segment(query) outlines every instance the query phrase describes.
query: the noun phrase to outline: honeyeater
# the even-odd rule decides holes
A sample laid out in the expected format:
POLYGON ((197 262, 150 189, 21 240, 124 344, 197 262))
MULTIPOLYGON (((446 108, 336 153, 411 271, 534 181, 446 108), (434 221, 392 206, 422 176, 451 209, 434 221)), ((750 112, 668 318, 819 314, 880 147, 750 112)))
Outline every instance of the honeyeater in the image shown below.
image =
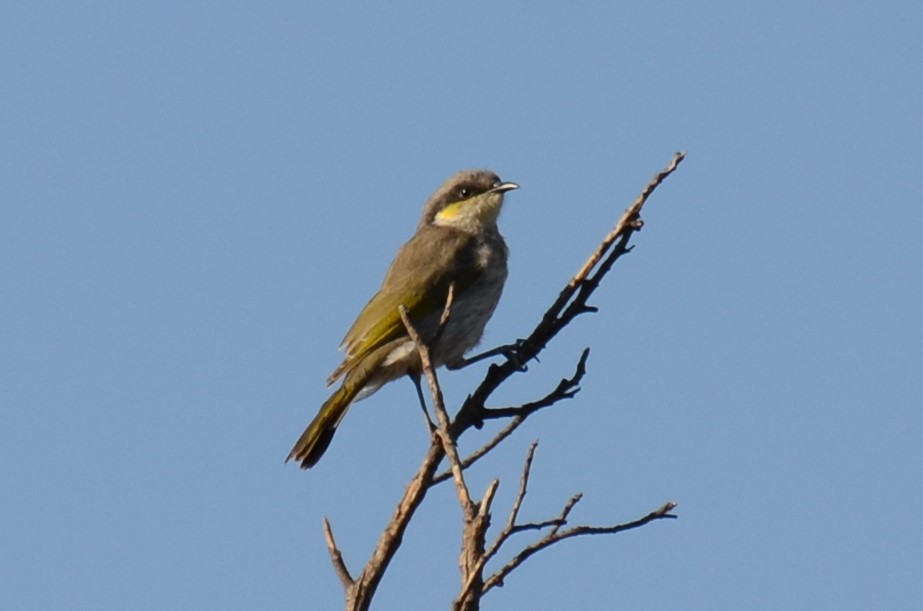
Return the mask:
POLYGON ((419 355, 403 323, 398 309, 402 304, 423 341, 436 338, 435 345, 428 345, 433 367, 459 365, 466 352, 478 344, 488 321, 498 304, 507 275, 508 248, 496 225, 506 193, 519 187, 515 183, 501 181, 495 173, 485 170, 467 170, 455 174, 434 192, 424 205, 422 217, 413 236, 399 250, 378 291, 364 307, 340 345, 346 356, 327 379, 328 386, 342 378, 341 386, 325 401, 287 457, 306 469, 315 465, 329 445, 340 422, 353 403, 370 395, 386 383, 408 375, 418 382, 422 369, 419 355), (451 285, 453 298, 448 319, 438 332, 451 285))

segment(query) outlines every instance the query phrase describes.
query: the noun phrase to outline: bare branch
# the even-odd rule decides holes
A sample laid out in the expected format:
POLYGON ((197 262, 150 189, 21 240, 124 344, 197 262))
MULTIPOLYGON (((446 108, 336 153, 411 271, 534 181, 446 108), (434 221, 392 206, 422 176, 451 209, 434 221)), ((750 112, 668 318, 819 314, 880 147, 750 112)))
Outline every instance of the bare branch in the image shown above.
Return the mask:
POLYGON ((451 314, 452 307, 454 303, 455 291, 455 283, 451 282, 448 288, 447 297, 437 330, 437 332, 432 341, 432 345, 434 345, 438 342, 451 314))
MULTIPOLYGON (((468 577, 456 602, 462 601, 468 598, 476 581, 483 573, 483 569, 486 564, 496 553, 500 548, 505 540, 516 530, 515 522, 526 494, 531 465, 538 442, 534 440, 530 445, 522 471, 519 490, 512 509, 509 515, 506 525, 490 548, 478 556, 475 569, 469 573, 468 577)), ((497 479, 492 482, 497 483, 497 479)), ((491 488, 495 490, 495 485, 491 488)))
POLYGON ((512 527, 511 532, 515 534, 516 533, 532 530, 542 530, 551 527, 557 527, 567 524, 558 518, 542 522, 519 524, 512 527))
POLYGON ((323 520, 323 526, 326 543, 334 569, 344 587, 347 591, 353 586, 354 582, 346 566, 341 553, 335 542, 331 526, 329 520, 325 517, 323 520))
MULTIPOLYGON (((540 400, 512 408, 498 408, 486 409, 481 413, 484 419, 512 418, 510 422, 493 437, 490 441, 468 457, 461 461, 461 468, 465 470, 486 454, 518 428, 527 417, 545 407, 549 407, 561 400, 572 398, 579 390, 579 384, 586 373, 585 365, 589 355, 589 348, 586 348, 581 355, 573 376, 561 380, 557 387, 540 400)), ((450 471, 444 471, 433 478, 433 485, 449 479, 452 475, 450 471)))
POLYGON ((495 478, 490 483, 480 504, 478 512, 478 516, 486 516, 490 515, 490 511, 493 499, 499 485, 499 480, 495 478))
POLYGON ((375 550, 352 587, 348 590, 346 608, 350 611, 368 611, 379 583, 402 541, 404 533, 415 512, 425 497, 436 469, 444 456, 443 446, 440 440, 434 438, 418 471, 407 488, 392 517, 380 538, 375 550))
POLYGON ((583 313, 594 311, 593 307, 587 305, 587 301, 616 260, 629 251, 628 242, 632 235, 644 225, 639 216, 648 198, 663 181, 676 170, 685 157, 685 153, 680 152, 675 154, 669 165, 654 177, 631 206, 623 214, 615 226, 604 238, 596 250, 571 279, 530 335, 518 344, 514 354, 498 365, 492 365, 480 385, 467 399, 459 411, 453 424, 457 434, 462 431, 481 422, 480 412, 484 409, 486 400, 508 378, 521 369, 521 364, 530 361, 540 353, 551 339, 557 335, 572 319, 583 313), (593 278, 588 277, 598 264, 599 268, 593 278))
POLYGON ((523 467, 520 479, 520 485, 518 493, 508 518, 508 526, 511 530, 516 522, 520 509, 528 490, 528 483, 531 471, 531 468, 538 442, 536 439, 530 444, 523 467))
MULTIPOLYGON (((494 587, 502 587, 507 576, 527 559, 536 553, 554 544, 569 538, 586 535, 607 534, 614 534, 639 527, 654 521, 662 519, 676 519, 676 515, 669 513, 677 506, 675 502, 668 502, 656 510, 639 519, 626 523, 606 527, 578 526, 563 530, 554 529, 541 539, 525 548, 515 556, 505 565, 493 574, 485 581, 482 592, 485 593, 494 587)), ((561 514, 564 520, 572 507, 579 499, 579 495, 572 498, 561 514)))
POLYGON ((524 419, 536 411, 552 405, 562 400, 573 398, 579 391, 579 384, 586 373, 585 365, 589 355, 590 349, 586 348, 582 353, 573 376, 569 378, 562 379, 554 390, 541 399, 515 407, 505 408, 484 408, 481 413, 483 419, 494 419, 516 417, 520 417, 524 419))
POLYGON ((487 550, 484 556, 485 563, 496 554, 504 543, 517 529, 516 522, 522 504, 527 493, 529 477, 534 456, 538 443, 537 441, 533 441, 528 450, 521 473, 519 490, 507 519, 506 525, 497 537, 493 544, 487 550))
POLYGON ((567 518, 575 506, 582 500, 583 496, 582 492, 578 492, 569 499, 556 520, 559 523, 552 529, 551 534, 554 535, 558 532, 561 526, 566 525, 567 518))
MULTIPOLYGON (((429 384, 438 421, 438 433, 450 465, 456 484, 456 491, 466 520, 472 519, 475 512, 475 507, 471 500, 469 491, 465 482, 456 443, 449 430, 449 417, 444 405, 444 399, 431 361, 428 347, 424 344, 410 320, 406 309, 402 304, 398 309, 404 324, 419 353, 422 368, 429 384)), ((451 285, 440 325, 440 329, 448 319, 454 292, 451 285)))
POLYGON ((590 272, 602 258, 606 252, 620 235, 632 224, 632 231, 640 230, 643 225, 638 216, 647 200, 653 192, 678 166, 685 158, 685 152, 678 152, 674 156, 669 165, 656 175, 633 203, 625 212, 611 232, 607 235, 597 249, 584 264, 574 277, 569 285, 575 287, 580 281, 588 276, 590 272))
MULTIPOLYGON (((482 584, 484 560, 481 546, 466 536, 463 541, 463 560, 468 549, 473 547, 478 560, 473 570, 463 571, 464 581, 462 589, 453 606, 457 609, 462 609, 466 602, 472 602, 470 596, 476 583, 482 584)), ((483 542, 483 537, 489 524, 490 511, 492 502, 499 485, 499 479, 493 479, 489 485, 481 502, 476 520, 481 526, 479 533, 481 537, 480 541, 483 542)), ((470 531, 466 527, 466 534, 470 531)))
MULTIPOLYGON (((520 424, 525 420, 525 416, 514 416, 509 423, 494 436, 490 441, 468 457, 462 461, 462 468, 466 469, 476 462, 490 451, 517 429, 520 424)), ((451 469, 442 472, 433 478, 432 485, 438 484, 452 477, 451 469)))
MULTIPOLYGON (((351 611, 367 611, 383 575, 400 545, 405 531, 416 510, 422 502, 431 485, 433 476, 439 464, 445 455, 444 442, 441 437, 432 440, 426 455, 414 478, 408 486, 391 519, 381 536, 375 549, 359 576, 347 589, 347 609, 351 611)), ((451 311, 451 307, 454 300, 454 287, 450 285, 445 306, 433 340, 437 342, 451 311)), ((443 407, 437 381, 435 397, 439 397, 438 403, 443 407)), ((406 324, 406 311, 403 307, 399 309, 406 324)), ((417 346, 427 350, 417 336, 416 340, 417 346)), ((408 324, 408 332, 416 333, 412 326, 408 324)), ((431 387, 434 380, 428 377, 431 387)))
POLYGON ((325 535, 334 567, 347 592, 347 610, 367 611, 380 581, 400 545, 408 524, 430 487, 453 476, 465 519, 460 562, 463 587, 454 607, 460 611, 478 610, 481 596, 493 587, 502 586, 504 578, 530 556, 564 539, 591 534, 611 534, 638 527, 655 520, 676 517, 670 513, 676 504, 670 503, 636 521, 607 527, 581 526, 566 528, 568 516, 581 497, 578 493, 568 501, 554 520, 516 524, 526 493, 535 447, 531 447, 522 473, 519 492, 501 536, 506 540, 513 534, 528 530, 547 531, 543 537, 525 548, 485 581, 484 564, 501 548, 496 542, 486 551, 485 540, 491 517, 491 505, 499 483, 493 479, 480 503, 472 502, 462 471, 484 456, 512 433, 530 414, 575 395, 584 374, 588 351, 583 352, 573 378, 562 380, 553 391, 541 399, 516 407, 485 410, 485 402, 501 384, 539 354, 553 338, 577 316, 597 310, 586 302, 619 257, 630 252, 629 239, 644 226, 639 215, 649 196, 682 162, 685 154, 677 153, 670 164, 651 181, 568 283, 527 338, 504 350, 506 360, 490 366, 483 380, 458 410, 454 422, 449 419, 428 350, 436 346, 450 317, 456 287, 450 285, 440 322, 428 346, 416 334, 403 307, 400 313, 420 355, 422 367, 432 393, 438 424, 423 461, 396 508, 372 555, 356 579, 351 578, 333 537, 329 523, 325 519, 325 535), (488 443, 462 462, 458 456, 456 440, 468 429, 488 419, 508 418, 509 422, 488 443), (435 478, 437 467, 447 455, 451 469, 435 478))

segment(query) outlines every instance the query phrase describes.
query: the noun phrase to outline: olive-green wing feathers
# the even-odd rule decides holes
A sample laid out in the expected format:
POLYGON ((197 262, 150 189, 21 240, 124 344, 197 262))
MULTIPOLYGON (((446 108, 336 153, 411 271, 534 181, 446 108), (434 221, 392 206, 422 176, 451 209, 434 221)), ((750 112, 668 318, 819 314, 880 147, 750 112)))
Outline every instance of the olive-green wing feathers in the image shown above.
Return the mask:
POLYGON ((328 385, 357 366, 369 353, 391 341, 407 335, 397 307, 403 305, 407 310, 410 318, 421 335, 434 331, 447 299, 449 286, 454 280, 456 300, 474 283, 483 270, 477 263, 475 236, 448 227, 430 226, 420 231, 400 249, 385 278, 379 291, 366 305, 346 335, 341 346, 347 356, 327 380, 328 385))

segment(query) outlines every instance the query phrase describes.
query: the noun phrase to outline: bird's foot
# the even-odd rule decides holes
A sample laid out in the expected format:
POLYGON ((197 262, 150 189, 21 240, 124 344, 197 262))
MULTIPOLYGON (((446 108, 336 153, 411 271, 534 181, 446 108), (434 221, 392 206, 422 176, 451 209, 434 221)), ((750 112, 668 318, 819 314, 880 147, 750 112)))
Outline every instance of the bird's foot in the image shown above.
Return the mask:
MULTIPOLYGON (((470 357, 460 359, 452 363, 446 364, 446 367, 451 370, 455 370, 463 368, 480 361, 497 356, 504 356, 509 361, 513 363, 519 371, 525 372, 528 368, 527 362, 523 362, 519 353, 526 341, 522 339, 517 339, 514 343, 503 345, 470 357)), ((538 362, 537 356, 533 356, 534 359, 538 362)))

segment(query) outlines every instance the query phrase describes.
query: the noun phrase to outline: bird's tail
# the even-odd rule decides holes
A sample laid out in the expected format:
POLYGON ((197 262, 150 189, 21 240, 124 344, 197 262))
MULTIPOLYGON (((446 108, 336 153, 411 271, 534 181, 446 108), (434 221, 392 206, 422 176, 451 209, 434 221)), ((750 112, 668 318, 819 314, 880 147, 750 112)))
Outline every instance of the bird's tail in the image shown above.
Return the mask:
POLYGON ((344 383, 340 388, 329 397, 321 407, 318 413, 305 430, 292 449, 285 462, 293 459, 300 464, 302 469, 308 469, 316 464, 328 447, 339 424, 361 388, 361 385, 344 383))

